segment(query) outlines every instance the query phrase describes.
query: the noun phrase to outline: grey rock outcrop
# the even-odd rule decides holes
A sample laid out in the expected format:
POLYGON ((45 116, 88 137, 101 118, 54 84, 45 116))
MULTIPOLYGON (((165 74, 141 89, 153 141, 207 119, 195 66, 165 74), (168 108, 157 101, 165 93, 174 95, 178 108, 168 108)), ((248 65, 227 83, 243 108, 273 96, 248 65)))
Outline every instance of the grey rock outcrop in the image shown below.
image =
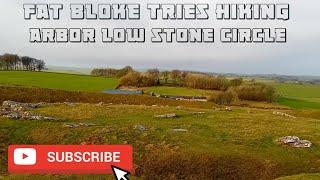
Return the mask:
POLYGON ((2 103, 2 107, 5 108, 9 108, 13 110, 26 109, 32 109, 37 108, 44 104, 45 103, 23 103, 12 101, 5 101, 2 103))
POLYGON ((41 116, 29 111, 26 110, 28 110, 37 108, 43 105, 45 103, 23 103, 12 101, 5 101, 2 104, 1 108, 0 106, 0 115, 6 118, 11 119, 17 120, 21 119, 26 120, 55 120, 55 118, 51 117, 41 116))

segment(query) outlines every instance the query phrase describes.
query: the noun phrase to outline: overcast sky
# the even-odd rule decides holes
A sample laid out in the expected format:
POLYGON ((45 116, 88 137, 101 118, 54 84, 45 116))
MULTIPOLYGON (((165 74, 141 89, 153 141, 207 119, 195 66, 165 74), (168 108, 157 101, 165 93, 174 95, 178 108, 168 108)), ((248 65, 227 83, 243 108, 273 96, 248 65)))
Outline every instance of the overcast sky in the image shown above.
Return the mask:
POLYGON ((7 53, 12 53, 44 59, 48 65, 78 67, 104 67, 108 66, 117 67, 130 64, 136 68, 143 68, 182 69, 229 73, 261 73, 268 74, 272 73, 294 75, 320 75, 320 30, 320 20, 320 0, 295 1, 280 0, 276 3, 290 3, 290 21, 219 21, 215 20, 214 9, 216 3, 272 3, 276 1, 246 0, 210 0, 186 0, 182 1, 162 0, 157 1, 137 0, 117 0, 112 1, 94 0, 9 0, 0 0, 0 25, 0 54, 7 53), (155 27, 184 27, 215 28, 217 32, 222 27, 247 27, 251 28, 264 27, 278 28, 284 27, 288 28, 288 42, 284 44, 221 44, 216 37, 216 43, 212 44, 153 44, 149 43, 141 44, 104 44, 99 42, 92 44, 35 44, 29 43, 29 28, 56 28, 93 27, 98 29, 102 28, 129 27, 144 27, 148 30, 155 27), (90 3, 97 4, 102 3, 141 3, 142 20, 133 21, 127 20, 122 21, 112 20, 92 20, 74 21, 70 20, 68 7, 70 3, 90 3), (210 19, 206 21, 164 21, 160 20, 154 21, 148 20, 149 13, 146 9, 147 2, 158 3, 210 3, 210 19), (65 8, 59 21, 24 20, 23 3, 63 3, 65 8))

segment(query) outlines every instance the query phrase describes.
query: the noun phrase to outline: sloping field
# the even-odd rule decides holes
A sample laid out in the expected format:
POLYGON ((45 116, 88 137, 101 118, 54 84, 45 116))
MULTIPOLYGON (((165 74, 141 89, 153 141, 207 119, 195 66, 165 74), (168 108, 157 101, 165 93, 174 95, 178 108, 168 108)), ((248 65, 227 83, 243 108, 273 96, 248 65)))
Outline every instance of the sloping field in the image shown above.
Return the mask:
POLYGON ((37 87, 55 89, 78 91, 101 91, 107 89, 112 89, 116 87, 118 83, 116 79, 99 77, 95 77, 84 75, 80 75, 59 73, 39 72, 17 71, 0 71, 0 85, 13 85, 18 86, 37 87))
MULTIPOLYGON (((81 91, 100 92, 107 89, 113 89, 118 86, 118 81, 112 78, 94 77, 86 75, 68 74, 60 73, 38 72, 16 71, 0 71, 0 85, 22 86, 27 87, 35 87, 73 91, 81 91)), ((320 85, 292 84, 287 83, 283 84, 275 83, 269 83, 275 87, 277 92, 281 96, 277 99, 279 104, 299 109, 320 109, 320 85)), ((189 88, 179 87, 160 86, 158 87, 148 87, 143 89, 148 93, 153 92, 157 94, 170 95, 197 96, 209 96, 216 93, 217 91, 202 90, 189 88)))
POLYGON ((275 83, 271 85, 274 85, 276 89, 278 94, 281 96, 278 100, 280 104, 288 106, 293 108, 306 109, 304 108, 311 109, 320 109, 320 85, 298 84, 291 84, 285 83, 281 84, 275 83))
MULTIPOLYGON (((287 84, 283 84, 271 83, 275 87, 276 91, 279 96, 276 102, 282 105, 287 106, 292 108, 301 109, 320 109, 320 85, 309 85, 287 84)), ((143 89, 148 93, 152 92, 156 94, 167 95, 172 95, 193 96, 209 96, 214 94, 218 92, 218 91, 203 90, 181 87, 157 86, 159 87, 150 87, 143 89)))
POLYGON ((207 108, 211 108, 215 106, 213 103, 195 102, 183 101, 179 101, 154 97, 143 95, 117 95, 100 93, 90 92, 67 91, 61 90, 57 90, 37 88, 15 87, 10 87, 0 86, 0 104, 4 101, 9 100, 28 103, 46 102, 53 103, 71 102, 92 103, 97 103, 102 102, 108 104, 108 103, 117 104, 142 105, 175 106, 198 107, 207 108))
MULTIPOLYGON (((243 107, 231 107, 233 111, 216 110, 213 103, 180 101, 158 98, 142 95, 111 95, 107 94, 17 87, 0 87, 0 102, 7 100, 13 100, 23 102, 49 102, 53 103, 32 111, 38 114, 57 118, 58 120, 48 121, 10 120, 6 118, 0 117, 0 151, 2 159, 1 172, 6 175, 6 150, 9 144, 133 144, 135 154, 136 177, 144 179, 193 179, 206 179, 214 177, 218 179, 269 179, 302 173, 312 173, 320 171, 320 148, 320 110, 284 110, 262 109, 243 107), (313 146, 309 149, 297 149, 281 145, 277 141, 278 137, 295 135, 313 142, 313 146), (94 126, 70 128, 64 125, 70 124, 85 123, 93 123, 94 126), (280 111, 296 116, 296 119, 275 115, 272 111, 280 111), (174 118, 156 118, 155 115, 162 115, 175 112, 178 117, 174 118), (76 102, 82 102, 78 104, 58 103, 63 101, 76 102)), ((81 179, 81 176, 31 176, 8 176, 12 179, 81 179)), ((106 176, 91 176, 97 179, 104 179, 106 176)))
MULTIPOLYGON (((305 173, 320 172, 320 148, 320 133, 319 119, 302 117, 294 119, 281 116, 273 115, 273 110, 252 109, 244 108, 233 108, 233 111, 219 111, 211 108, 205 109, 199 108, 133 105, 111 105, 85 104, 81 103, 73 105, 63 104, 50 104, 33 111, 39 114, 59 118, 55 121, 45 121, 11 120, 4 118, 0 118, 0 138, 4 153, 6 158, 6 147, 10 144, 132 144, 134 148, 134 162, 136 166, 136 176, 145 179, 272 179, 277 177, 305 173), (298 149, 282 145, 277 142, 278 137, 295 135, 313 142, 315 144, 309 149, 298 149), (74 124, 81 123, 93 123, 94 126, 70 128, 64 125, 68 123, 74 124), (175 113, 179 116, 175 118, 157 118, 153 116, 168 113, 175 113), (174 131, 181 129, 186 131, 174 131), (200 114, 195 112, 205 112, 200 114)), ((72 178, 71 176, 37 176, 45 179, 72 178)), ((33 176, 11 176, 16 177, 33 179, 33 176)), ((91 177, 102 180, 103 176, 93 176, 91 177)), ((5 158, 2 161, 2 167, 6 167, 5 158)), ((291 110, 286 112, 291 114, 296 112, 291 110)), ((5 172, 5 168, 1 170, 5 172)))
POLYGON ((285 83, 281 84, 277 83, 274 85, 280 95, 295 98, 320 98, 320 85, 298 84, 289 84, 285 83))

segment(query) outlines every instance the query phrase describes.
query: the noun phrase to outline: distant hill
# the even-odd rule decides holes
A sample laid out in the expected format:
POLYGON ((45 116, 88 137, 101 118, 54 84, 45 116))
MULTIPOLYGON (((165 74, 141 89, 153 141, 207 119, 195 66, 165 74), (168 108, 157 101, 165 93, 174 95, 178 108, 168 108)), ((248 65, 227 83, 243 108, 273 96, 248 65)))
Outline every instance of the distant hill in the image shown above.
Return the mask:
POLYGON ((47 66, 47 67, 46 71, 49 72, 67 73, 72 74, 82 74, 89 75, 92 69, 90 68, 81 68, 71 67, 55 66, 47 66))

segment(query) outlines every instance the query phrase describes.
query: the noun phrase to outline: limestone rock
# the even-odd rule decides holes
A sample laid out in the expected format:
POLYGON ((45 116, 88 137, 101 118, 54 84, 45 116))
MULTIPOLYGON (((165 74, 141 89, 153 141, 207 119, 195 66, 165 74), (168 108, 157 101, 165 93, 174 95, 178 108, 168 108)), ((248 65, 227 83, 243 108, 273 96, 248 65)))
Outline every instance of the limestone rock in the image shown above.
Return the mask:
POLYGON ((85 127, 96 126, 96 124, 90 123, 66 123, 65 122, 64 127, 71 128, 85 127))
POLYGON ((30 109, 38 108, 45 103, 23 103, 12 101, 5 101, 2 103, 2 107, 0 109, 0 115, 7 118, 17 120, 21 119, 28 120, 55 120, 55 118, 42 116, 34 114, 34 113, 25 110, 30 109))
POLYGON ((43 103, 23 103, 12 101, 4 101, 2 105, 2 107, 7 108, 15 109, 16 110, 20 110, 24 108, 27 109, 32 109, 37 108, 43 103))
POLYGON ((104 102, 100 102, 96 105, 99 106, 103 106, 104 104, 104 102))
POLYGON ((173 129, 174 132, 188 132, 188 130, 186 129, 173 129))
POLYGON ((8 113, 8 114, 3 116, 3 117, 7 117, 5 118, 16 120, 21 118, 20 114, 16 112, 12 112, 8 113))
POLYGON ((171 114, 157 115, 156 114, 155 118, 177 118, 178 117, 177 114, 173 113, 171 114))
POLYGON ((135 124, 134 129, 141 131, 146 131, 147 129, 142 125, 136 125, 135 124))
POLYGON ((71 128, 75 128, 79 127, 79 125, 70 123, 66 123, 65 125, 64 123, 64 127, 71 128))
POLYGON ((275 115, 282 116, 295 119, 296 117, 288 114, 286 113, 274 111, 273 114, 275 115))
POLYGON ((215 108, 215 111, 221 111, 230 112, 233 110, 231 108, 227 107, 223 108, 215 108))
POLYGON ((196 115, 202 115, 206 113, 204 112, 194 112, 191 114, 196 115))
POLYGON ((77 105, 75 103, 71 102, 65 102, 62 104, 64 104, 71 107, 75 107, 77 105))
POLYGON ((288 145, 292 147, 299 148, 310 148, 312 146, 312 142, 311 142, 307 140, 300 140, 300 138, 296 136, 286 136, 284 137, 280 137, 278 141, 286 145, 288 145))

